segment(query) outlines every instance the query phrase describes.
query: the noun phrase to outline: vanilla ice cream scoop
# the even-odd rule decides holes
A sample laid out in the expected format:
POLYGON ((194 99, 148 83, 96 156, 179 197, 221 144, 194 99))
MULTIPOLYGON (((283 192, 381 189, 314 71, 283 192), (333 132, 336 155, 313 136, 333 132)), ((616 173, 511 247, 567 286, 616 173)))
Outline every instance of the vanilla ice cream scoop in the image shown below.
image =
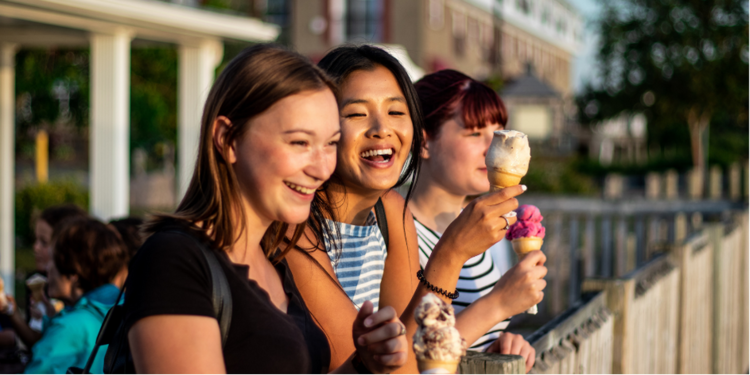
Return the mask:
POLYGON ((490 191, 496 191, 506 187, 518 185, 521 179, 528 172, 529 162, 531 157, 529 143, 526 134, 513 130, 499 130, 494 132, 494 134, 492 142, 485 158, 489 180, 491 185, 490 191))
POLYGON ((419 370, 423 373, 455 373, 461 358, 465 354, 467 346, 465 341, 455 327, 455 319, 453 307, 447 304, 432 293, 425 295, 415 311, 415 317, 418 327, 413 337, 413 348, 417 357, 419 370))

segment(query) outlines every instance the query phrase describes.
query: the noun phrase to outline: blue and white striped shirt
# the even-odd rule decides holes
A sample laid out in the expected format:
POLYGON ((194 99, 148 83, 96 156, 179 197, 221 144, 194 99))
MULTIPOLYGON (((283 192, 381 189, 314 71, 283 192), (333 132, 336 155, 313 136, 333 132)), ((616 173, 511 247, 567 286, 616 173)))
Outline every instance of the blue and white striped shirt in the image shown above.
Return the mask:
POLYGON ((328 237, 324 235, 324 241, 336 276, 348 296, 358 309, 365 301, 370 300, 377 312, 379 304, 380 287, 387 253, 385 244, 374 214, 371 211, 364 226, 359 226, 338 222, 328 221, 329 227, 337 226, 341 237, 340 242, 336 248, 340 251, 340 256, 336 256, 339 251, 331 251, 334 247, 328 237))

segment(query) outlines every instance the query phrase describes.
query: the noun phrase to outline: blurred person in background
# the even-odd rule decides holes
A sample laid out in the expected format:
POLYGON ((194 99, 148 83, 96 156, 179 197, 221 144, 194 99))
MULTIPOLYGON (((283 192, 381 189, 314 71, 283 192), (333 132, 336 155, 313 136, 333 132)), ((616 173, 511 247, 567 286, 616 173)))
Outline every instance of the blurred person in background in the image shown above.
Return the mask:
MULTIPOLYGON (((22 317, 21 313, 17 308, 15 299, 9 295, 10 302, 0 312, 9 319, 3 328, 12 327, 15 334, 27 348, 31 348, 41 337, 45 325, 58 311, 56 304, 63 304, 59 301, 50 299, 48 293, 48 285, 45 285, 43 293, 38 294, 42 300, 35 300, 29 287, 25 283, 26 293, 26 320, 22 317)), ((78 206, 73 204, 64 204, 46 208, 39 216, 35 224, 35 241, 33 247, 36 271, 25 280, 28 281, 33 278, 46 277, 48 268, 52 259, 52 237, 71 220, 88 217, 88 213, 78 206)), ((5 342, 4 337, 10 333, 7 329, 0 332, 0 344, 5 342)))
MULTIPOLYGON (((109 222, 110 226, 116 229, 128 249, 130 259, 133 258, 144 241, 144 237, 141 233, 141 227, 145 221, 141 218, 132 216, 118 219, 114 219, 109 222)), ((128 268, 126 264, 112 283, 122 289, 128 274, 128 268)))
MULTIPOLYGON (((418 236, 420 264, 425 267, 435 245, 449 226, 461 213, 467 196, 482 194, 489 190, 485 157, 493 138, 494 131, 504 129, 507 119, 507 111, 498 94, 488 86, 454 70, 442 70, 422 77, 415 85, 424 116, 424 139, 421 155, 422 163, 412 199, 408 204, 413 215, 418 236)), ((484 252, 468 260, 462 268, 457 286, 461 291, 460 297, 452 302, 457 313, 479 298, 489 293, 492 287, 511 266, 512 252, 508 241, 502 239, 484 252)), ((510 321, 510 317, 496 325, 470 346, 471 350, 521 355, 526 361, 526 371, 530 370, 534 363, 535 351, 521 335, 503 332, 510 321)))
MULTIPOLYGON (((52 318, 42 333, 42 337, 32 348, 32 358, 25 370, 26 373, 65 373, 70 366, 83 367, 93 348, 104 318, 109 310, 115 303, 120 290, 111 282, 129 260, 129 252, 118 233, 106 224, 91 218, 76 218, 65 222, 64 227, 53 235, 51 260, 48 265, 49 296, 63 301, 65 308, 52 318)), ((99 351, 91 371, 101 373, 105 351, 99 351)))

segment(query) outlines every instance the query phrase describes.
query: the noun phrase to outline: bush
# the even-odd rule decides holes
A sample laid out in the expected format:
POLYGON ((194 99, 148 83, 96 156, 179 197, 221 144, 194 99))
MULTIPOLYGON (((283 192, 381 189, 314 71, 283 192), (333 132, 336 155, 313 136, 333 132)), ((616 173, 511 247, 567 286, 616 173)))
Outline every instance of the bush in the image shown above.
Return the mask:
POLYGON ((530 164, 529 170, 526 176, 522 179, 522 183, 528 186, 530 192, 538 193, 592 196, 598 194, 598 188, 594 178, 583 174, 577 171, 575 167, 576 163, 575 159, 549 158, 534 158, 530 164))
POLYGON ((34 221, 43 210, 51 206, 66 203, 72 203, 88 210, 89 196, 87 189, 76 182, 72 180, 61 180, 52 182, 29 185, 16 191, 15 198, 15 230, 17 241, 16 247, 30 247, 34 240, 34 221))

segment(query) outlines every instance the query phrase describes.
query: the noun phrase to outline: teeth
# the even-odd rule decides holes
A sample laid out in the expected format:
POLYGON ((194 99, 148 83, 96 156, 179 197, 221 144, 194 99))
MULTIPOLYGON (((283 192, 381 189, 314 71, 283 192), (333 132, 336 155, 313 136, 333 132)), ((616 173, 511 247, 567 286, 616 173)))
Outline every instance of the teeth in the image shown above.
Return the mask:
POLYGON ((292 183, 286 182, 285 183, 286 185, 295 190, 303 194, 311 194, 315 192, 315 189, 308 188, 296 185, 292 183))
POLYGON ((377 155, 392 155, 394 150, 390 149, 381 149, 379 150, 371 150, 361 153, 361 157, 365 158, 377 155))

